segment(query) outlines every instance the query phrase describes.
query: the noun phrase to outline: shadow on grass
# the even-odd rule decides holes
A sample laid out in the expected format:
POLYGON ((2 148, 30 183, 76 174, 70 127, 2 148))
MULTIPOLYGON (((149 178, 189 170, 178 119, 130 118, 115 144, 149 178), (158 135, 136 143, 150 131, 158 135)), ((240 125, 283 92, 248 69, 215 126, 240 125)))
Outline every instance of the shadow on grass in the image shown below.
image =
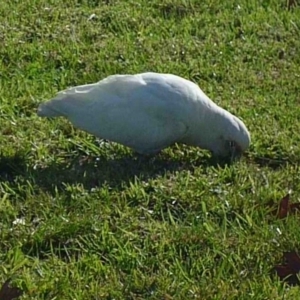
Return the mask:
POLYGON ((167 173, 172 173, 183 170, 192 170, 196 167, 226 166, 229 162, 207 156, 202 156, 192 159, 189 156, 181 155, 175 158, 165 153, 150 158, 134 155, 128 155, 117 158, 111 158, 91 156, 79 156, 71 158, 58 159, 57 161, 42 167, 30 167, 26 161, 26 154, 16 154, 12 156, 4 157, 0 156, 0 181, 6 181, 13 182, 17 177, 21 177, 26 180, 41 187, 43 189, 52 192, 56 189, 64 189, 65 185, 81 184, 87 189, 91 189, 96 187, 100 187, 105 184, 113 188, 119 188, 136 179, 145 180, 152 179, 167 173))
POLYGON ((119 188, 137 179, 144 181, 158 177, 168 173, 173 173, 182 170, 191 170, 200 165, 206 166, 216 164, 216 161, 208 157, 202 158, 192 163, 184 159, 175 159, 168 157, 164 157, 158 156, 150 158, 129 155, 120 158, 110 159, 102 157, 98 158, 94 157, 78 157, 70 161, 63 164, 54 164, 42 169, 32 172, 33 176, 37 179, 36 183, 43 188, 47 189, 52 186, 60 187, 63 184, 81 184, 87 189, 99 187, 105 184, 113 188, 119 188))
POLYGON ((268 155, 262 156, 255 156, 256 155, 249 157, 248 155, 247 160, 249 163, 253 163, 259 166, 260 167, 265 167, 269 168, 273 170, 277 170, 284 167, 289 164, 294 164, 292 165, 299 164, 300 160, 299 162, 297 159, 289 157, 279 158, 275 158, 268 155))
POLYGON ((15 177, 16 177, 22 174, 26 173, 26 168, 27 170, 25 155, 20 153, 18 153, 11 156, 6 156, 0 155, 0 182, 3 181, 7 181, 11 182, 14 181, 15 177))
MULTIPOLYGON (((116 158, 108 158, 104 156, 93 156, 79 155, 73 158, 65 157, 58 157, 56 161, 45 166, 30 167, 27 162, 26 153, 17 153, 11 156, 0 156, 0 181, 4 181, 13 182, 18 176, 36 185, 49 192, 53 192, 58 189, 64 189, 66 185, 72 185, 81 184, 86 189, 90 189, 100 187, 105 184, 112 188, 120 188, 137 178, 144 181, 158 177, 167 173, 171 174, 179 171, 186 170, 193 171, 195 168, 200 166, 204 168, 217 166, 222 168, 230 164, 228 161, 219 159, 206 155, 192 156, 188 154, 182 154, 175 156, 171 156, 164 152, 153 157, 145 157, 133 154, 129 154, 116 158)), ((265 157, 246 154, 245 159, 250 163, 254 163, 262 167, 268 167, 275 170, 285 166, 289 163, 292 164, 298 163, 289 157, 280 159, 265 156, 265 157)))
MULTIPOLYGON (((0 156, 0 181, 9 181, 11 189, 18 184, 18 177, 24 182, 28 182, 48 192, 55 194, 57 190, 65 190, 65 185, 72 185, 81 184, 86 189, 90 189, 102 186, 106 184, 113 189, 122 189, 137 178, 146 181, 168 173, 171 174, 183 170, 188 170, 192 171, 196 168, 201 166, 204 169, 216 166, 225 167, 228 162, 207 156, 199 156, 184 154, 175 156, 171 156, 167 153, 163 153, 151 158, 142 157, 134 155, 125 155, 118 158, 113 158, 79 155, 73 158, 65 157, 58 157, 56 161, 43 167, 29 167, 28 158, 26 153, 21 153, 10 156, 0 156)), ((55 232, 41 239, 34 237, 27 242, 22 247, 22 251, 28 255, 35 257, 45 258, 49 255, 54 254, 64 260, 68 261, 70 255, 74 257, 80 254, 81 250, 76 250, 79 246, 72 239, 83 232, 88 232, 91 224, 83 224, 82 227, 78 228, 70 233, 68 228, 64 228, 59 232, 55 232)), ((165 201, 158 216, 153 215, 153 218, 161 219, 161 212, 165 212, 166 216, 171 212, 173 219, 184 219, 186 214, 185 209, 179 203, 171 201, 165 201)), ((270 167, 276 169, 290 163, 289 159, 282 160, 274 159, 267 157, 256 157, 254 155, 245 158, 250 163, 254 163, 266 167, 270 167)), ((236 211, 227 212, 226 219, 232 221, 239 217, 236 211)), ((221 212, 212 213, 212 217, 221 222, 225 219, 221 212)), ((96 251, 105 252, 103 249, 96 249, 96 251)))

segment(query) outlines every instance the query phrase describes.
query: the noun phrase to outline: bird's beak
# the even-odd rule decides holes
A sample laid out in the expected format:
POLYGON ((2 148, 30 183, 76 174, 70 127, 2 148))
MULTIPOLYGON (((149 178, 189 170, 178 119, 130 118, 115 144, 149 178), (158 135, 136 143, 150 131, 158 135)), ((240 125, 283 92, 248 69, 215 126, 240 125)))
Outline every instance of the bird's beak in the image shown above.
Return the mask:
POLYGON ((240 146, 235 142, 231 141, 230 144, 230 157, 231 161, 236 161, 236 160, 240 159, 240 158, 242 154, 242 150, 240 146))

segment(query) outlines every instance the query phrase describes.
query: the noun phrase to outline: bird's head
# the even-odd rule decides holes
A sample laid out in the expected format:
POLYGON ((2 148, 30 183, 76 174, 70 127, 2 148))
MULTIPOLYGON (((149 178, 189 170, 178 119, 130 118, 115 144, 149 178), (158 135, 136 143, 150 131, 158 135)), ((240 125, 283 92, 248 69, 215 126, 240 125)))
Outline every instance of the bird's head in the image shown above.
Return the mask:
POLYGON ((221 133, 218 137, 218 141, 216 143, 214 149, 211 149, 213 153, 219 156, 231 158, 233 160, 241 157, 242 153, 249 148, 251 141, 250 134, 245 125, 240 119, 232 115, 228 118, 227 118, 225 123, 221 129, 221 133))

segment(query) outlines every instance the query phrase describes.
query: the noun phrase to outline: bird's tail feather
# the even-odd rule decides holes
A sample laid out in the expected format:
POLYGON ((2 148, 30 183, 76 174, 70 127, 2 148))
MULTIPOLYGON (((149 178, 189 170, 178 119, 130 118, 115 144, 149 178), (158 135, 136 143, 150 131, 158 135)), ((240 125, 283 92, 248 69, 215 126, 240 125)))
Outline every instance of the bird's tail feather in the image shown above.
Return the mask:
POLYGON ((92 96, 90 96, 97 85, 98 84, 88 84, 67 89, 58 93, 54 98, 46 102, 39 105, 37 112, 38 116, 43 117, 53 117, 66 116, 69 112, 82 106, 86 106, 88 99, 92 96))
POLYGON ((40 117, 47 117, 52 118, 62 116, 64 115, 59 108, 59 106, 55 105, 56 103, 56 101, 48 101, 50 102, 42 103, 40 104, 37 111, 37 115, 40 117))

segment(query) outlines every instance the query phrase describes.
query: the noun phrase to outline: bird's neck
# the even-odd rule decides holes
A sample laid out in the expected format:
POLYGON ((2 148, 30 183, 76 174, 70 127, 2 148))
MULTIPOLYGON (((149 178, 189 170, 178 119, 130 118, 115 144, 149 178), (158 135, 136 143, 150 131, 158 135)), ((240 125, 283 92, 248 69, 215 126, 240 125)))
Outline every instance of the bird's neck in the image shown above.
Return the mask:
POLYGON ((191 121, 193 122, 190 127, 191 129, 188 133, 183 142, 189 145, 198 146, 205 149, 213 149, 216 140, 220 138, 224 134, 227 129, 226 123, 232 116, 230 113, 218 106, 212 102, 207 105, 203 111, 198 113, 198 117, 191 121))

